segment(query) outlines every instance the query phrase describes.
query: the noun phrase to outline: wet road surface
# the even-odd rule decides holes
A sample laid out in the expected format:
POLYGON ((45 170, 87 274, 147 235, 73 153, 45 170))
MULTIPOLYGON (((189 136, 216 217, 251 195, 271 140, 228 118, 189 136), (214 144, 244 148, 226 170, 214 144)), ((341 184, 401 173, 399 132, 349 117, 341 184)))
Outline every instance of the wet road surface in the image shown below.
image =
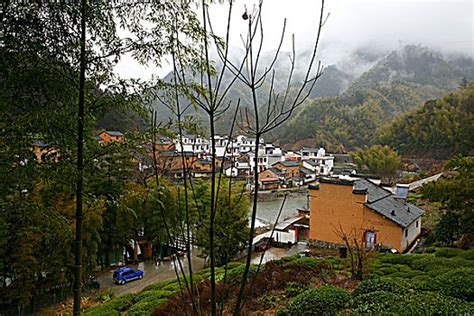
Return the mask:
MULTIPOLYGON (((161 263, 161 265, 156 265, 153 261, 141 262, 137 265, 127 265, 128 267, 137 268, 144 271, 144 279, 132 281, 123 285, 117 285, 113 280, 113 270, 104 273, 97 278, 101 285, 101 289, 111 289, 116 296, 128 293, 136 293, 140 291, 148 285, 176 278, 175 265, 180 269, 176 260, 161 263)), ((193 271, 197 271, 203 269, 205 266, 205 260, 192 254, 191 258, 193 271)), ((181 264, 187 274, 188 271, 188 262, 186 256, 180 258, 181 264)))

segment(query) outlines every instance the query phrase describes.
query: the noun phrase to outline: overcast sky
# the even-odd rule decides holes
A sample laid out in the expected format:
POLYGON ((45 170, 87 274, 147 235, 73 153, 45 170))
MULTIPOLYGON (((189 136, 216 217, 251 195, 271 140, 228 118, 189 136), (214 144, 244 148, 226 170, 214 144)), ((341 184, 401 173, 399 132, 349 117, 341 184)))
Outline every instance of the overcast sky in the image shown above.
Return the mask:
MULTIPOLYGON (((357 47, 369 47, 375 50, 391 50, 407 44, 420 44, 439 49, 446 53, 457 52, 474 57, 474 1, 469 0, 326 0, 325 12, 330 14, 321 36, 322 49, 319 58, 327 65, 337 63, 357 47)), ((315 28, 318 22, 321 0, 266 0, 263 4, 263 19, 265 35, 264 50, 275 49, 280 37, 280 33, 284 18, 287 17, 287 29, 284 49, 289 51, 291 34, 295 34, 297 52, 311 47, 315 34, 315 28)), ((246 8, 250 13, 259 1, 243 0, 235 0, 232 28, 231 45, 242 47, 239 35, 246 32, 246 22, 240 17, 246 8)), ((169 72, 170 66, 159 69, 139 67, 131 58, 125 57, 116 69, 122 76, 146 79, 153 74, 162 76, 169 72)), ((228 5, 224 4, 213 4, 210 10, 215 32, 222 34, 225 30, 227 17, 228 5)))

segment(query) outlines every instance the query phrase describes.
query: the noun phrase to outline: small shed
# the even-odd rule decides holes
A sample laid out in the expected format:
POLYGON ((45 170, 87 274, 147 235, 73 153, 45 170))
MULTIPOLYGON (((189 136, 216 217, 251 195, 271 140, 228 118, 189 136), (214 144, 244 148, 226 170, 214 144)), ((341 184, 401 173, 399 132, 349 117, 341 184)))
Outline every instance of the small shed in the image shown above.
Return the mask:
POLYGON ((275 242, 285 244, 290 243, 294 244, 302 240, 309 240, 309 221, 306 215, 289 218, 279 223, 275 226, 275 231, 274 238, 275 242))

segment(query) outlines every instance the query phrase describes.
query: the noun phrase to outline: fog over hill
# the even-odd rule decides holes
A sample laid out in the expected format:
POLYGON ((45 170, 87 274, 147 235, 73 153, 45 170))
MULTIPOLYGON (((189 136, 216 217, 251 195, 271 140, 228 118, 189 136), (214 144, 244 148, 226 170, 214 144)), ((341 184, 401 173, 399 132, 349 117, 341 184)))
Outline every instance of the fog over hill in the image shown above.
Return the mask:
MULTIPOLYGON (((389 51, 374 51, 367 47, 359 48, 336 64, 326 66, 323 73, 312 92, 307 103, 318 97, 340 97, 344 99, 344 103, 355 104, 364 102, 367 97, 377 95, 378 99, 390 99, 390 105, 383 105, 384 112, 393 115, 406 110, 427 99, 439 97, 448 92, 455 90, 464 78, 468 80, 474 80, 474 59, 462 54, 445 55, 438 51, 419 45, 407 45, 397 50, 389 51)), ((286 85, 290 64, 286 52, 280 52, 280 56, 275 64, 275 91, 282 91, 286 85)), ((249 91, 240 82, 236 82, 229 92, 227 99, 236 103, 239 98, 242 106, 249 106, 251 102, 249 91)), ((162 121, 168 120, 171 113, 160 102, 156 102, 155 107, 162 121)), ((230 121, 231 110, 218 124, 218 131, 225 133, 230 121)), ((261 71, 271 62, 275 52, 262 53, 261 64, 261 71)), ((296 66, 293 83, 297 83, 305 76, 305 68, 296 66)), ((192 115, 198 120, 203 120, 203 114, 191 107, 187 115, 192 115)), ((266 100, 268 89, 264 86, 259 95, 262 100, 266 100)), ((232 78, 231 73, 227 72, 223 82, 230 82, 232 78)), ((216 69, 221 69, 221 63, 215 62, 216 69)), ((171 80, 172 75, 168 74, 164 80, 171 80)), ((301 54, 303 58, 309 53, 301 54)))

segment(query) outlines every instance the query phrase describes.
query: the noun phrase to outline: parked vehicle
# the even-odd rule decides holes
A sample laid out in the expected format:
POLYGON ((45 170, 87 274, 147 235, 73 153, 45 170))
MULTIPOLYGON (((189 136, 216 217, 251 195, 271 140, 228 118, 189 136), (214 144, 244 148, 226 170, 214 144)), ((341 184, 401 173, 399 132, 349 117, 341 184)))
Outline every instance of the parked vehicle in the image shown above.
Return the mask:
POLYGON ((122 285, 130 281, 143 278, 144 273, 142 270, 130 268, 131 267, 125 267, 114 271, 113 278, 116 283, 122 285))

